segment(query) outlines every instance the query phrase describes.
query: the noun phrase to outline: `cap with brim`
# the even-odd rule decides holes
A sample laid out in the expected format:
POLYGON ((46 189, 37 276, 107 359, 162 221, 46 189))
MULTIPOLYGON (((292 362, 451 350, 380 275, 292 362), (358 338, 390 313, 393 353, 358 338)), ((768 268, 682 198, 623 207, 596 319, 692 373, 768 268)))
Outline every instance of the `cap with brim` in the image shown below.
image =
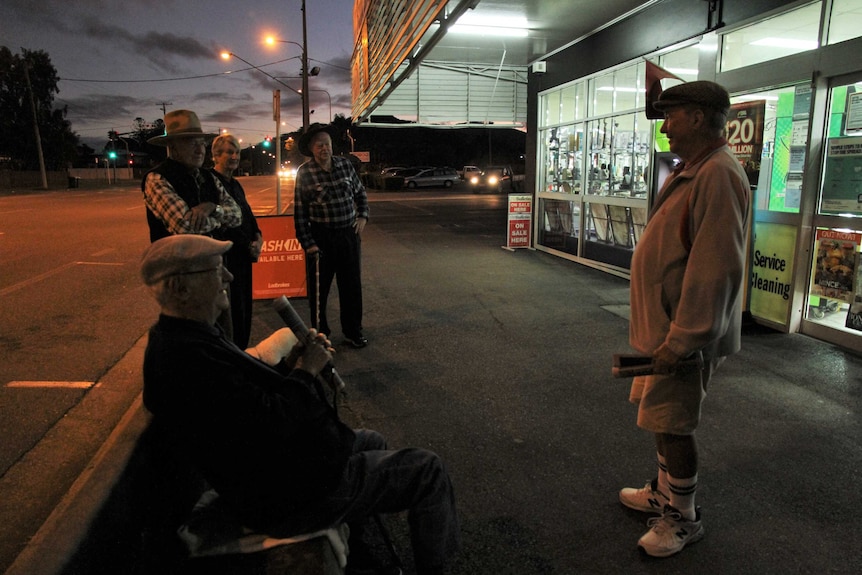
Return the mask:
POLYGON ((729 93, 720 85, 709 81, 694 81, 673 86, 663 91, 660 96, 658 101, 653 104, 654 109, 662 112, 670 108, 690 105, 706 107, 727 114, 730 107, 729 93))
POLYGON ((324 132, 333 137, 333 133, 331 127, 328 125, 319 123, 315 123, 310 125, 300 138, 298 145, 299 151, 305 156, 310 157, 314 156, 310 149, 311 140, 319 133, 324 132))
POLYGON ((228 251, 233 244, 229 241, 220 241, 206 236, 194 234, 180 234, 165 237, 154 242, 145 250, 142 256, 140 270, 142 280, 147 285, 153 285, 170 276, 206 270, 208 266, 212 264, 212 256, 221 255, 228 251))
POLYGON ((151 138, 147 142, 153 145, 167 146, 173 139, 194 137, 201 138, 214 138, 217 134, 203 132, 201 124, 197 116, 193 111, 187 110, 176 110, 167 113, 164 118, 165 130, 165 134, 151 138))

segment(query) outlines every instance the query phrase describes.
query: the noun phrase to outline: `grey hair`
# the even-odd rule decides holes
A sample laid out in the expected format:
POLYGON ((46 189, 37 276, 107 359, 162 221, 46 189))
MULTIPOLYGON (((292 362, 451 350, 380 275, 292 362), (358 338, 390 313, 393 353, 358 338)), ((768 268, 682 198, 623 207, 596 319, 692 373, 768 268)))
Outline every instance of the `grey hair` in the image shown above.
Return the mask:
POLYGON ((233 144, 238 150, 241 149, 238 139, 231 134, 221 134, 214 139, 211 146, 212 155, 215 156, 219 154, 227 143, 233 144))

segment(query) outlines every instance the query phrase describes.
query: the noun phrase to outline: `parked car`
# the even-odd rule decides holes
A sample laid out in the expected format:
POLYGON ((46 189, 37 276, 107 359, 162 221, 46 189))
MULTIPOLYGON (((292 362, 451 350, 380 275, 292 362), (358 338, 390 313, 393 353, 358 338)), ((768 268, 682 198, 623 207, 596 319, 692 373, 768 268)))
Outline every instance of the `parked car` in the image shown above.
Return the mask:
POLYGON ((523 186, 524 174, 516 174, 511 166, 491 166, 487 167, 481 172, 470 177, 469 181, 473 192, 489 191, 499 193, 504 191, 508 193, 519 192, 523 186))
POLYGON ((417 173, 408 175, 401 173, 397 174, 404 177, 404 185, 410 189, 414 189, 420 187, 442 187, 449 188, 454 184, 460 182, 460 177, 455 169, 446 167, 442 168, 432 168, 421 170, 417 173))
POLYGON ((458 172, 463 180, 469 181, 472 176, 480 173, 482 171, 476 166, 470 165, 466 165, 458 172))
POLYGON ((396 172, 407 169, 406 167, 401 167, 395 166, 397 167, 392 167, 384 168, 381 172, 381 176, 385 177, 388 176, 395 175, 396 172))

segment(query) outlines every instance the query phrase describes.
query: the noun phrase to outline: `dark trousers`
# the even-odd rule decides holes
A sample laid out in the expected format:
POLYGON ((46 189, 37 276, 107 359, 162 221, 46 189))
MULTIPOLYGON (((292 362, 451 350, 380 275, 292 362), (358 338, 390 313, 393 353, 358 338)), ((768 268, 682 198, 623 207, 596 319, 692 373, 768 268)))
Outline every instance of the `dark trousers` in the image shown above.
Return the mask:
POLYGON ((350 525, 362 525, 374 514, 398 513, 406 510, 417 574, 440 574, 460 548, 460 528, 455 506, 454 491, 444 464, 435 453, 422 449, 410 448, 393 451, 388 449, 385 440, 378 432, 370 430, 357 430, 353 456, 349 460, 343 484, 324 500, 323 509, 337 510, 342 520, 350 525))
POLYGON ((333 279, 336 279, 339 296, 341 329, 344 336, 351 338, 362 337, 362 324, 361 241, 352 226, 341 228, 331 228, 313 223, 311 227, 312 236, 320 250, 316 257, 306 257, 306 265, 309 305, 311 312, 311 326, 328 335, 331 331, 326 312, 327 301, 333 279), (319 282, 319 298, 316 290, 319 282), (317 275, 319 263, 319 279, 317 275))
MULTIPOLYGON (((252 260, 245 254, 231 254, 238 248, 234 247, 228 253, 225 258, 225 265, 234 277, 229 289, 231 306, 232 333, 230 337, 240 349, 246 349, 249 344, 253 311, 252 266, 252 260)), ((247 250, 246 245, 241 248, 247 250)))

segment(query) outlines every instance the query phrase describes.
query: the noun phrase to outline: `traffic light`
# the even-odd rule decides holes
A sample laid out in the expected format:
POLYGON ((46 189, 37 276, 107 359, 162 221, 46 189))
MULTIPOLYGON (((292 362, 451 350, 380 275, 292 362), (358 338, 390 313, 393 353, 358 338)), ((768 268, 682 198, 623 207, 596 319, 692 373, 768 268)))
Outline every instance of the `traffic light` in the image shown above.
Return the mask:
POLYGON ((262 143, 263 147, 268 148, 271 146, 271 139, 268 135, 262 143))
POLYGON ((111 159, 115 159, 117 158, 117 154, 116 151, 112 150, 108 152, 108 157, 111 159))

